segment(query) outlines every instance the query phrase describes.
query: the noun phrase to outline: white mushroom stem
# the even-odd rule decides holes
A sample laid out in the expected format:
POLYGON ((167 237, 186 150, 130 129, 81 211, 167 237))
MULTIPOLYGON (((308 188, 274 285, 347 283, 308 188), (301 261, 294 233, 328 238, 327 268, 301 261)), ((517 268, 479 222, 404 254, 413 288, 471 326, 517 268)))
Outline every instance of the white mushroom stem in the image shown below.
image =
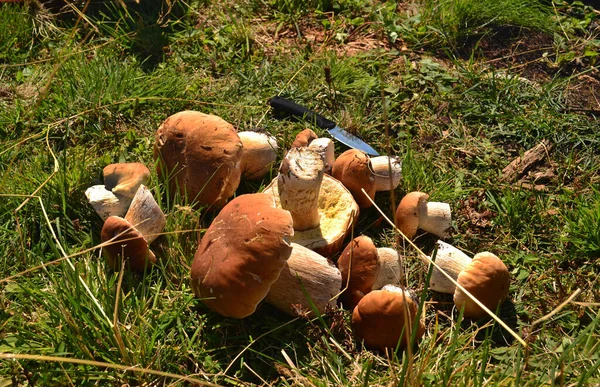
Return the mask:
POLYGON ((137 192, 132 200, 131 205, 124 218, 140 232, 149 245, 157 238, 164 228, 166 221, 166 217, 154 199, 152 194, 146 186, 140 185, 137 192))
MULTIPOLYGON (((437 253, 435 257, 435 263, 439 266, 455 280, 457 280, 459 273, 465 269, 471 262, 472 258, 467 255, 462 251, 451 245, 442 241, 437 241, 438 247, 437 253)), ((429 282, 429 289, 435 291, 443 293, 454 294, 456 286, 448 279, 436 268, 434 268, 429 282)))
POLYGON ((420 205, 419 228, 423 230, 431 233, 439 237, 444 238, 448 237, 451 226, 451 210, 449 204, 440 202, 425 202, 420 205))
POLYGON ((118 194, 116 194, 109 190, 108 191, 104 185, 96 185, 87 189, 85 192, 86 197, 96 212, 104 221, 111 216, 116 216, 123 217, 126 213, 132 200, 131 198, 118 194))
POLYGON ((379 274, 372 287, 372 290, 377 290, 382 288, 387 285, 397 285, 401 283, 401 279, 403 275, 403 261, 395 249, 389 248, 377 248, 378 259, 380 266, 379 274))
POLYGON ((320 216, 318 210, 318 198, 324 172, 324 162, 321 157, 316 151, 304 147, 302 148, 292 148, 285 157, 280 168, 278 178, 278 190, 282 208, 289 211, 292 216, 295 230, 302 231, 313 229, 319 226, 320 222, 320 216))
POLYGON ((259 179, 268 173, 277 157, 278 146, 275 137, 269 135, 265 133, 253 132, 249 130, 244 132, 237 132, 243 146, 243 150, 240 165, 243 177, 249 179, 259 179))
POLYGON ((292 242, 292 252, 277 280, 271 287, 266 297, 266 301, 280 310, 291 315, 295 315, 299 312, 313 312, 313 306, 321 313, 325 313, 328 306, 332 307, 336 306, 336 299, 342 285, 341 273, 333 264, 324 257, 313 251, 292 242))
POLYGON ((386 191, 393 190, 398 186, 401 179, 402 165, 401 161, 397 157, 381 156, 370 158, 372 170, 375 177, 375 185, 376 191, 386 191))
POLYGON ((307 148, 314 150, 320 154, 325 164, 325 173, 330 174, 332 168, 335 161, 334 144, 332 140, 328 138, 318 138, 310 142, 307 148))

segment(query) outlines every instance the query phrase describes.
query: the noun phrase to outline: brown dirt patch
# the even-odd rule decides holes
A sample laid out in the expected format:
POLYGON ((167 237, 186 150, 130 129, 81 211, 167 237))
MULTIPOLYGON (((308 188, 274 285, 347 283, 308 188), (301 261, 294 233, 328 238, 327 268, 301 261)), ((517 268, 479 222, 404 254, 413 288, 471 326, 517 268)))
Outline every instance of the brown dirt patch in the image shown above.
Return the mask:
POLYGON ((568 84, 565 90, 564 99, 567 109, 573 111, 579 111, 589 113, 600 113, 600 82, 598 74, 590 75, 585 74, 574 77, 568 84))

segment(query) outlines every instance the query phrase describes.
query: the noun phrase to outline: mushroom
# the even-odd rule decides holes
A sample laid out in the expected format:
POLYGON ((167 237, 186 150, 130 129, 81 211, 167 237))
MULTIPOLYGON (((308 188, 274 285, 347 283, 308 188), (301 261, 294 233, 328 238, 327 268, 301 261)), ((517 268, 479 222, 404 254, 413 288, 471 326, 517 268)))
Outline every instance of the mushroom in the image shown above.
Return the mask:
MULTIPOLYGON (((366 347, 382 351, 388 350, 392 351, 398 348, 403 349, 409 344, 412 331, 417 317, 418 307, 417 301, 411 297, 410 293, 400 288, 389 285, 380 290, 374 290, 363 297, 353 311, 352 316, 352 329, 357 339, 363 342, 366 347)), ((420 319, 417 324, 416 339, 420 338, 424 335, 425 329, 424 323, 420 319)))
POLYGON ((294 221, 294 229, 298 231, 304 231, 316 228, 320 222, 320 217, 318 209, 318 200, 321 183, 323 179, 324 163, 320 155, 316 152, 304 147, 299 148, 292 148, 287 154, 282 162, 277 179, 278 192, 282 207, 290 212, 294 221))
POLYGON ((313 307, 321 314, 325 313, 328 308, 335 306, 338 294, 340 290, 342 281, 340 271, 326 258, 313 251, 295 243, 292 243, 292 253, 283 268, 276 282, 272 285, 265 301, 287 314, 296 315, 308 312, 308 316, 312 315, 313 307))
POLYGON ((325 163, 324 172, 330 175, 335 160, 334 145, 332 140, 328 138, 317 138, 310 142, 307 148, 317 152, 321 157, 325 163))
POLYGON ((395 218, 395 224, 407 238, 413 238, 418 228, 443 238, 449 237, 449 232, 451 228, 451 210, 449 204, 440 202, 428 202, 429 195, 425 193, 416 191, 408 194, 402 199, 396 211, 395 218))
POLYGON ((332 170, 332 176, 342 182, 352 194, 360 207, 365 208, 371 207, 372 203, 369 199, 374 199, 375 195, 375 180, 370 163, 370 159, 366 153, 356 149, 350 149, 340 155, 335 161, 332 170), (363 188, 368 197, 362 192, 363 188))
POLYGON ((270 195, 275 199, 277 206, 297 214, 294 218, 294 234, 292 242, 302 245, 326 257, 330 257, 340 249, 347 234, 358 217, 359 208, 351 194, 342 183, 318 170, 324 166, 321 159, 314 151, 304 148, 293 148, 282 163, 279 176, 272 181, 263 192, 270 195), (311 161, 302 161, 299 156, 306 156, 311 161), (299 177, 311 175, 310 179, 299 177), (321 180, 320 186, 316 183, 321 180))
POLYGON ((318 138, 317 134, 313 131, 312 130, 307 128, 302 131, 298 133, 295 139, 291 145, 291 148, 306 147, 314 140, 318 138))
POLYGON ((132 200, 140 185, 147 184, 150 176, 150 172, 147 167, 140 163, 117 163, 108 165, 103 169, 104 185, 96 185, 91 187, 86 190, 85 194, 88 200, 98 215, 105 221, 108 217, 113 216, 123 217, 127 212, 132 200))
POLYGON ((243 145, 243 149, 240 167, 242 173, 242 177, 253 180, 261 178, 267 174, 271 168, 277 157, 278 146, 275 137, 269 135, 265 133, 254 132, 250 131, 246 131, 237 133, 243 145))
MULTIPOLYGON (((438 249, 434 262, 469 292, 473 296, 489 309, 493 311, 508 297, 510 282, 510 274, 505 264, 495 255, 489 252, 482 252, 475 255, 472 259, 460 250, 442 241, 438 241, 438 249)), ((475 319, 486 317, 487 313, 458 287, 446 278, 438 269, 434 267, 429 283, 429 288, 438 292, 452 294, 456 308, 464 308, 464 317, 475 319)))
POLYGON ((148 183, 150 176, 150 172, 146 166, 140 163, 117 163, 107 165, 103 170, 104 184, 106 188, 116 194, 131 198, 136 194, 140 185, 145 185, 148 183))
POLYGON ((153 242, 163 229, 166 223, 166 218, 147 187, 140 185, 124 218, 117 216, 111 216, 106 219, 101 232, 101 239, 103 243, 115 238, 113 242, 103 248, 109 266, 117 271, 120 266, 122 256, 126 259, 129 268, 134 271, 143 271, 150 264, 156 263, 156 257, 149 249, 149 244, 153 242))
POLYGON ((362 235, 353 239, 345 248, 337 262, 339 268, 342 276, 342 287, 343 291, 339 298, 344 307, 350 309, 354 308, 363 297, 371 291, 380 289, 386 285, 399 285, 402 271, 402 264, 399 255, 394 249, 388 248, 376 248, 372 240, 367 236, 362 235))
POLYGON ((381 156, 370 158, 371 166, 375 181, 375 189, 377 192, 394 190, 398 186, 401 179, 402 165, 401 161, 397 157, 381 156))
POLYGON ((271 286, 277 279, 292 251, 290 237, 294 234, 292 218, 289 212, 276 207, 273 199, 270 195, 258 193, 238 196, 227 204, 215 218, 203 237, 195 254, 191 269, 192 288, 195 294, 207 306, 223 316, 238 318, 243 318, 253 313, 259 302, 265 298, 271 286))
POLYGON ((207 205, 223 206, 226 200, 233 195, 239 184, 241 175, 240 164, 242 156, 243 146, 235 128, 229 123, 219 117, 194 111, 182 111, 167 118, 158 129, 155 137, 154 152, 154 158, 157 162, 157 170, 159 177, 167 180, 169 189, 168 193, 172 198, 177 193, 200 206, 207 205))

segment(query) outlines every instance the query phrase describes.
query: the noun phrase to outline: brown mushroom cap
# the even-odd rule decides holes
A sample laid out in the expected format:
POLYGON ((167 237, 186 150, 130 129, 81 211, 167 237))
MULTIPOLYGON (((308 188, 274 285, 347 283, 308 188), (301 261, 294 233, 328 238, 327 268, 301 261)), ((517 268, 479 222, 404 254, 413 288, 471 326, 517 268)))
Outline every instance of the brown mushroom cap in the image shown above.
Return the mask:
POLYGON ((379 274, 380 268, 380 264, 378 258, 377 249, 370 237, 364 236, 360 236, 353 239, 346 247, 338 260, 337 264, 342 276, 342 289, 346 289, 341 294, 339 298, 343 306, 348 309, 353 309, 364 296, 370 292, 379 274))
POLYGON ((145 184, 149 181, 150 176, 150 172, 146 166, 140 163, 116 163, 107 165, 103 170, 104 183, 107 189, 112 191, 113 193, 122 195, 133 199, 140 185, 145 184))
POLYGON ((115 270, 119 270, 121 263, 121 257, 123 254, 126 261, 126 266, 132 270, 140 272, 152 264, 156 263, 156 257, 149 249, 148 244, 140 232, 136 229, 125 219, 117 216, 110 216, 105 222, 101 232, 101 239, 103 243, 108 241, 114 237, 118 237, 107 246, 103 247, 103 251, 109 266, 115 270))
MULTIPOLYGON (((489 252, 481 252, 474 256, 471 263, 459 274, 457 282, 489 309, 494 312, 498 306, 508 297, 510 284, 510 275, 507 267, 497 256, 489 252)), ((487 313, 469 297, 457 287, 454 294, 454 300, 455 304, 459 309, 464 307, 464 317, 475 319, 487 316, 487 313)))
POLYGON ((155 160, 160 160, 157 164, 157 171, 160 177, 164 179, 168 178, 170 195, 174 196, 177 191, 191 202, 195 202, 199 205, 223 205, 229 197, 233 195, 240 182, 241 172, 239 165, 242 155, 242 143, 233 126, 219 117, 194 111, 182 111, 171 116, 164 121, 157 131, 155 138, 154 155, 155 160))
MULTIPOLYGON (((324 175, 319 193, 318 201, 318 205, 320 217, 320 222, 318 227, 314 229, 305 231, 295 231, 292 242, 302 245, 326 257, 330 257, 339 251, 343 244, 345 238, 354 223, 358 218, 359 212, 359 208, 352 195, 346 187, 339 181, 328 175, 324 175)), ((281 205, 278 189, 277 177, 265 188, 264 193, 271 195, 275 200, 280 209, 281 205)))
POLYGON ((202 299, 203 303, 223 316, 243 318, 253 313, 259 302, 265 298, 271 286, 277 279, 292 251, 290 239, 294 232, 292 218, 288 211, 276 208, 272 197, 261 193, 238 196, 225 206, 216 217, 202 239, 194 258, 191 270, 192 286, 196 296, 202 299))
POLYGON ((309 145, 312 141, 318 138, 317 134, 313 131, 312 130, 307 128, 302 131, 298 133, 295 139, 291 145, 291 148, 305 147, 309 145))
MULTIPOLYGON (((374 290, 363 297, 353 311, 352 318, 352 329, 357 339, 363 341, 366 347, 383 351, 387 349, 394 350, 397 346, 401 349, 406 347, 410 340, 410 336, 418 310, 418 306, 409 296, 408 292, 392 291, 385 288, 381 290, 374 290), (406 316, 410 317, 407 322, 406 316)), ((424 324, 419 320, 417 335, 417 339, 423 336, 425 329, 424 324)))
POLYGON ((366 197, 362 191, 363 188, 368 196, 373 200, 376 192, 375 187, 375 180, 370 163, 368 155, 360 150, 354 149, 350 149, 339 156, 334 162, 332 170, 332 176, 342 182, 352 194, 358 204, 362 208, 367 208, 372 206, 371 201, 366 197))
POLYGON ((423 202, 426 202, 429 197, 426 193, 415 191, 416 192, 411 192, 404 196, 397 208, 395 216, 395 224, 407 238, 413 238, 417 231, 419 225, 420 207, 423 202))

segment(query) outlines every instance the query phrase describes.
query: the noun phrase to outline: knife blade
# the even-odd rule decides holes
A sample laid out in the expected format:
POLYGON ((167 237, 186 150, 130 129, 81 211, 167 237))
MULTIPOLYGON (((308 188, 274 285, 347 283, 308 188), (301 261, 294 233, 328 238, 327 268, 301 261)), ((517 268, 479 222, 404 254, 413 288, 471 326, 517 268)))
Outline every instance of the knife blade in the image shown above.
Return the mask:
POLYGON ((348 146, 362 151, 373 156, 379 156, 379 153, 369 145, 358 137, 339 127, 335 122, 328 119, 311 110, 294 102, 279 96, 275 96, 269 100, 269 103, 275 111, 287 114, 297 118, 303 118, 308 121, 315 123, 319 127, 328 131, 333 138, 348 146))

